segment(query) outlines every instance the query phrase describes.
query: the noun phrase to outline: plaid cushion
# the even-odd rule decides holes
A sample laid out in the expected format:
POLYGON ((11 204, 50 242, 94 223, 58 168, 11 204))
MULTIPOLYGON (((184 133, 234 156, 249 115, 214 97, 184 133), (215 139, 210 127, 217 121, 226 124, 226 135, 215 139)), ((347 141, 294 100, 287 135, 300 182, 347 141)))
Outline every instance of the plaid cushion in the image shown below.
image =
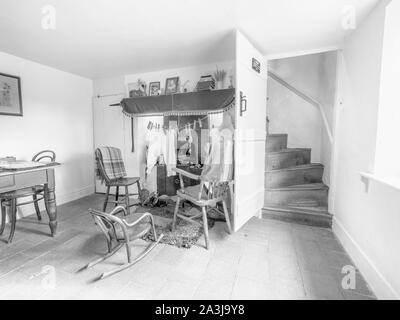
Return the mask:
POLYGON ((102 161, 104 169, 103 173, 107 176, 109 180, 114 180, 126 177, 126 172, 122 156, 121 150, 117 148, 111 147, 101 147, 96 150, 96 154, 101 157, 100 161, 102 161))

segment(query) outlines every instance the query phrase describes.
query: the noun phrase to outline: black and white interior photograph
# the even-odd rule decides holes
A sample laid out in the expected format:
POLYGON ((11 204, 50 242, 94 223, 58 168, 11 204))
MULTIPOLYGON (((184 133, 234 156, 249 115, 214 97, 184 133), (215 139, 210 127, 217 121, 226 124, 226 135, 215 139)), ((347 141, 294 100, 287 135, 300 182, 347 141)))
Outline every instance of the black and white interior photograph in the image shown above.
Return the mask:
POLYGON ((400 125, 400 100, 398 81, 400 74, 400 1, 388 0, 0 0, 0 300, 156 300, 150 315, 244 317, 250 310, 246 300, 396 300, 400 299, 400 125), (197 301, 196 308, 183 305, 197 301), (161 303, 172 300, 174 307, 161 303))

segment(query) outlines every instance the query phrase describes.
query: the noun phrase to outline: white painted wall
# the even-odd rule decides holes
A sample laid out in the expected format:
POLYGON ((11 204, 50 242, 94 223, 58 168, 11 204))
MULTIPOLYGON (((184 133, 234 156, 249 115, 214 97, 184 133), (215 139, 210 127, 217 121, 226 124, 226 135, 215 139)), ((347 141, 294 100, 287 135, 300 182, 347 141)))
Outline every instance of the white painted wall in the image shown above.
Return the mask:
POLYGON ((400 147, 398 149, 400 132, 400 96, 399 92, 400 64, 400 23, 399 19, 400 15, 400 1, 393 1, 388 7, 386 17, 382 65, 381 88, 378 117, 378 125, 377 144, 375 170, 376 175, 396 181, 400 186, 400 147))
POLYGON ((335 164, 334 231, 376 294, 380 298, 400 298, 400 257, 399 253, 400 237, 399 229, 400 223, 400 190, 378 182, 371 181, 368 192, 360 177, 360 172, 371 172, 374 168, 376 146, 377 120, 379 101, 381 67, 386 5, 389 1, 382 1, 369 17, 344 43, 343 56, 344 66, 340 76, 342 83, 343 91, 340 95, 344 106, 338 111, 337 118, 335 157, 335 164))
MULTIPOLYGON (((124 130, 124 126, 123 115, 120 107, 111 107, 110 105, 118 103, 125 97, 125 93, 124 76, 98 80, 94 82, 93 116, 94 128, 94 142, 95 148, 102 146, 106 146, 111 145, 119 148, 125 153, 124 130)), ((105 187, 98 178, 96 181, 96 192, 105 192, 105 187)), ((114 192, 114 188, 110 192, 114 192)))
MULTIPOLYGON (((140 176, 144 182, 146 164, 145 159, 146 150, 144 136, 149 121, 156 123, 163 124, 163 117, 142 117, 134 119, 135 152, 131 153, 131 118, 122 115, 121 107, 115 107, 114 111, 109 105, 111 101, 116 99, 122 100, 118 97, 106 97, 95 100, 95 133, 95 146, 104 145, 105 142, 119 147, 123 150, 127 174, 131 176, 140 176), (106 122, 108 127, 105 127, 106 122)), ((161 82, 161 87, 165 89, 165 82, 167 78, 179 76, 182 84, 189 80, 188 90, 192 91, 195 87, 201 76, 211 74, 218 68, 226 70, 228 74, 226 81, 225 86, 229 86, 229 74, 235 75, 234 65, 234 61, 224 61, 205 65, 194 66, 182 68, 169 69, 145 73, 125 75, 117 77, 102 79, 96 79, 94 82, 94 95, 106 95, 119 93, 123 92, 126 98, 128 95, 128 84, 135 82, 139 79, 146 82, 148 87, 150 82, 161 82)), ((152 174, 149 178, 146 187, 151 190, 156 190, 156 170, 153 170, 152 174)), ((215 122, 222 117, 216 116, 212 116, 215 122)))
MULTIPOLYGON (((325 164, 324 182, 330 185, 331 144, 321 111, 315 106, 305 101, 289 90, 270 78, 268 82, 269 87, 268 92, 269 99, 267 110, 270 121, 270 133, 289 133, 288 148, 312 148, 312 162, 325 164)), ((333 124, 333 112, 335 103, 336 85, 337 52, 327 52, 274 60, 269 62, 270 70, 300 91, 321 104, 329 131, 332 132, 333 124)))
MULTIPOLYGON (((23 117, 13 117, 0 115, 0 156, 14 156, 20 159, 31 160, 34 154, 45 149, 50 149, 55 151, 57 155, 57 160, 63 164, 60 168, 56 169, 56 189, 57 203, 61 204, 93 193, 94 189, 93 131, 92 98, 92 81, 81 77, 0 52, 0 72, 20 76, 21 78, 23 109, 24 113, 23 117)), ((24 215, 34 212, 33 207, 27 206, 21 211, 24 215)))

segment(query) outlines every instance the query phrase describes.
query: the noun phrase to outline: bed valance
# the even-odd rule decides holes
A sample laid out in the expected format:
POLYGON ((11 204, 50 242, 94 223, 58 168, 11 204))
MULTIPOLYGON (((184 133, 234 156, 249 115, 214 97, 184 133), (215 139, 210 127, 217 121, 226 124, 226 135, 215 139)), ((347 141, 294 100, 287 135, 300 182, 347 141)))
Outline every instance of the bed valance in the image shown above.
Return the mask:
POLYGON ((129 98, 122 100, 121 105, 125 114, 131 117, 158 116, 174 116, 179 115, 183 116, 188 115, 204 115, 225 112, 235 105, 235 89, 222 89, 224 90, 203 91, 199 92, 181 93, 169 95, 152 96, 129 98))

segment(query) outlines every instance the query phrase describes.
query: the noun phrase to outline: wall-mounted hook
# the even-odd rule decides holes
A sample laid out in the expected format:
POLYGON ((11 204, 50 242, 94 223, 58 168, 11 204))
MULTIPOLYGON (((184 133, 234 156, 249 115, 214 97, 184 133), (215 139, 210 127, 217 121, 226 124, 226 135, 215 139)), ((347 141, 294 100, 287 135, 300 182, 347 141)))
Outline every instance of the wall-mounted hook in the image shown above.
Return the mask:
POLYGON ((244 95, 242 91, 240 93, 240 116, 242 117, 244 112, 248 111, 247 110, 247 97, 244 95))

